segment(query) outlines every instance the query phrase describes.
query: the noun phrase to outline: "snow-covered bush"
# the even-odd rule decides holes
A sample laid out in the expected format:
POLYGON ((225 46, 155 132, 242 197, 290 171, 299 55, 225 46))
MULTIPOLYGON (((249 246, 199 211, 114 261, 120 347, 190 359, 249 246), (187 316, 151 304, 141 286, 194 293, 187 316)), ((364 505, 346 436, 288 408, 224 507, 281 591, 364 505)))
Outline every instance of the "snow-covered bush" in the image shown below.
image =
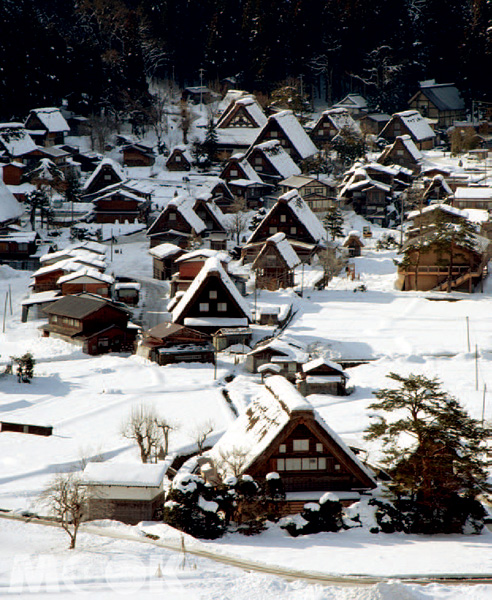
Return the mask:
POLYGON ((312 502, 305 504, 301 516, 304 522, 293 521, 287 522, 283 527, 288 533, 294 537, 299 535, 323 532, 336 532, 343 528, 344 524, 343 519, 343 511, 342 506, 337 496, 331 493, 325 493, 318 502, 312 502))

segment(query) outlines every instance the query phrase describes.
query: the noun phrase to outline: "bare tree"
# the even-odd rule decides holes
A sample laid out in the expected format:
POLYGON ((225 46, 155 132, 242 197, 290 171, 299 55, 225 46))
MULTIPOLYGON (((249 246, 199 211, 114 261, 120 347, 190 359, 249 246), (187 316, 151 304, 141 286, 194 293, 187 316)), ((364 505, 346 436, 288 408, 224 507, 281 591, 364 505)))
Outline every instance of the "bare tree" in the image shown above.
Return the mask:
POLYGON ((249 217, 245 211, 247 207, 245 200, 236 200, 231 206, 231 212, 228 216, 228 222, 226 228, 228 234, 236 239, 236 243, 239 244, 241 236, 248 229, 249 217))
POLYGON ((177 427, 161 417, 157 422, 157 425, 161 432, 162 440, 159 456, 163 458, 167 456, 169 449, 169 440, 171 432, 177 427))
POLYGON ((335 249, 328 248, 321 251, 318 255, 320 264, 323 268, 323 275, 324 285, 327 285, 332 278, 340 273, 346 262, 343 258, 337 257, 335 249))
POLYGON ((94 114, 89 117, 91 146, 93 151, 104 152, 111 133, 111 126, 108 118, 104 115, 96 115, 94 114))
POLYGON ((179 128, 181 129, 183 136, 183 144, 188 144, 188 136, 189 130, 191 126, 192 121, 192 117, 191 112, 186 101, 182 100, 180 103, 180 119, 179 128))
POLYGON ((142 404, 133 408, 129 417, 122 427, 122 435, 126 438, 135 441, 139 447, 141 459, 143 463, 156 462, 158 454, 162 446, 163 434, 163 429, 159 426, 163 421, 158 415, 153 407, 142 404))
POLYGON ((168 132, 168 107, 170 99, 170 95, 167 89, 162 84, 156 87, 152 94, 152 101, 150 107, 146 109, 146 115, 150 125, 156 136, 158 149, 159 153, 162 153, 164 149, 163 143, 165 134, 168 132))
POLYGON ((51 511, 60 522, 62 528, 70 536, 70 549, 74 549, 76 544, 77 534, 85 512, 85 508, 88 498, 88 487, 78 476, 73 473, 56 475, 41 494, 39 500, 44 504, 50 507, 51 511))
POLYGON ((198 448, 199 455, 203 454, 205 443, 214 429, 215 425, 210 419, 206 421, 198 424, 190 431, 189 436, 196 444, 198 448))
POLYGON ((228 451, 223 451, 219 452, 220 460, 216 467, 221 476, 223 480, 227 474, 232 473, 235 477, 239 477, 241 475, 246 463, 246 459, 249 451, 243 448, 236 447, 228 451))

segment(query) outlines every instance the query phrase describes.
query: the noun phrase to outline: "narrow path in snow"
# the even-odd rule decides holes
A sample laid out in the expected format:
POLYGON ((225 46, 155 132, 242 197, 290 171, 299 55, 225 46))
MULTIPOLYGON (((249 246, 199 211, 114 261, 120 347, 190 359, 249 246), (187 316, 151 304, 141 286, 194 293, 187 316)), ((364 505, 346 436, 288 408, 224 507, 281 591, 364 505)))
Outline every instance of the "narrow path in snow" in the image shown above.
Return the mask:
MULTIPOLYGON (((273 567, 262 563, 229 556, 208 550, 187 547, 185 542, 175 542, 134 535, 120 531, 112 531, 108 528, 84 524, 80 528, 79 533, 85 533, 102 537, 125 540, 164 548, 168 550, 209 559, 213 561, 246 570, 277 576, 290 581, 300 581, 322 585, 335 585, 341 587, 362 587, 372 586, 384 582, 398 582, 408 584, 426 585, 431 583, 465 585, 492 584, 492 574, 479 576, 469 575, 416 575, 400 577, 396 576, 386 577, 380 576, 374 577, 353 575, 349 576, 331 575, 315 572, 303 571, 280 567, 273 567)), ((53 521, 39 518, 27 517, 0 512, 0 518, 59 528, 59 524, 53 521)))

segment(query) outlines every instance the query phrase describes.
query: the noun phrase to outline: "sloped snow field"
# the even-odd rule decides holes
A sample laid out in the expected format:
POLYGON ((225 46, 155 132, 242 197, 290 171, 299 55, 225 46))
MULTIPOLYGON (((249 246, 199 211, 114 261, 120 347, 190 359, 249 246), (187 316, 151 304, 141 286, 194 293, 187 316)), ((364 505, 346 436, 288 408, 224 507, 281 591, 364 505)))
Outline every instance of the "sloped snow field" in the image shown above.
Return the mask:
MULTIPOLYGON (((181 365, 162 368, 134 356, 118 355, 87 357, 68 343, 39 337, 39 321, 20 323, 20 302, 27 293, 30 274, 0 266, 0 309, 2 317, 6 292, 11 288, 13 315, 7 302, 4 334, 0 325, 0 372, 11 357, 31 351, 37 360, 33 383, 19 385, 13 375, 0 377, 0 420, 54 425, 54 436, 46 438, 4 432, 0 434, 0 509, 38 510, 37 497, 53 473, 75 469, 93 456, 115 461, 139 461, 137 449, 121 435, 122 424, 135 404, 152 403, 160 413, 177 426, 171 437, 172 451, 191 444, 195 425, 212 420, 217 435, 235 418, 221 391, 224 375, 233 370, 238 376, 229 386, 233 401, 239 409, 248 403, 260 381, 224 356, 219 361, 216 380, 210 365, 181 365)), ((359 280, 336 278, 324 292, 307 291, 302 298, 294 297, 296 313, 286 333, 336 358, 371 359, 369 363, 348 370, 354 391, 349 397, 314 396, 310 399, 333 429, 353 443, 363 443, 363 432, 369 422, 373 392, 388 382, 385 377, 390 371, 437 376, 476 418, 492 419, 492 403, 483 385, 492 391, 492 282, 488 281, 482 294, 448 294, 402 293, 394 290, 394 252, 377 252, 366 246, 363 258, 353 260, 359 280), (352 291, 363 282, 367 292, 352 291)), ((175 553, 130 541, 110 540, 82 533, 78 550, 66 552, 66 540, 61 532, 41 526, 0 520, 0 593, 25 597, 28 584, 34 586, 30 593, 61 598, 77 592, 96 593, 98 598, 166 595, 161 585, 172 576, 154 577, 155 573, 177 558, 175 553), (32 580, 22 582, 22 556, 35 567, 43 556, 50 570, 55 563, 55 573, 65 573, 54 590, 43 583, 43 566, 31 573, 32 580)), ((203 545, 216 551, 281 566, 335 574, 360 574, 405 575, 417 573, 492 573, 492 533, 475 537, 455 536, 377 536, 355 531, 291 539, 275 526, 255 538, 229 537, 203 545)), ((174 567, 180 588, 169 597, 198 598, 321 598, 371 600, 442 598, 492 598, 488 586, 413 586, 394 583, 360 588, 315 586, 242 571, 201 559, 190 559, 192 566, 174 567)), ((142 245, 128 245, 115 256, 114 267, 118 275, 150 274, 142 245)), ((365 443, 370 461, 378 460, 380 447, 365 443)), ((274 305, 275 294, 264 294, 259 296, 274 305)))

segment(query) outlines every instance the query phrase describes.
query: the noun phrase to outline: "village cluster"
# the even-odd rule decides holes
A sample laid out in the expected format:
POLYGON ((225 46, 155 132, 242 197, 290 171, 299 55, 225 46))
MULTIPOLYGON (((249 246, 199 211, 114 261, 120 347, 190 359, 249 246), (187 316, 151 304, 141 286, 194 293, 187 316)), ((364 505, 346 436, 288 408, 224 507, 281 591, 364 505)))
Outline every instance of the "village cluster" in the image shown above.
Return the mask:
MULTIPOLYGON (((183 457, 154 448, 147 456, 148 463, 89 462, 82 475, 91 492, 85 519, 116 519, 133 524, 161 515, 167 492, 184 497, 201 482, 212 485, 227 481, 232 490, 240 477, 271 482, 280 476, 283 488, 279 515, 297 514, 310 502, 312 512, 335 499, 346 506, 370 495, 388 476, 364 460, 364 448, 352 446, 341 439, 308 399, 313 394, 349 397, 350 370, 364 361, 364 357, 333 356, 300 340, 288 330, 295 313, 295 298, 329 289, 334 276, 344 276, 357 294, 366 290, 354 261, 367 250, 400 249, 393 272, 396 290, 447 294, 482 291, 492 250, 492 186, 486 172, 491 140, 485 113, 467 119, 464 102, 454 84, 423 82, 406 107, 392 115, 370 112, 365 98, 351 93, 330 109, 308 115, 281 108, 265 108, 252 93, 231 89, 220 100, 206 88, 188 88, 170 123, 185 138, 161 151, 151 136, 115 133, 103 154, 89 149, 90 122, 61 108, 34 108, 24 123, 0 123, 0 157, 4 181, 0 183, 0 264, 33 273, 20 308, 23 322, 39 320, 39 335, 73 343, 86 354, 127 353, 169 368, 182 363, 217 363, 221 356, 227 357, 231 379, 239 372, 252 377, 262 388, 213 446, 206 437, 183 457), (108 270, 108 253, 123 251, 125 235, 148 239, 148 248, 137 260, 148 266, 153 278, 108 270), (150 279, 160 287, 164 308, 150 321, 143 308, 150 279), (181 128, 184 110, 193 117, 188 127, 181 128)), ((1 422, 1 432, 36 435, 36 423, 1 422)), ((202 512, 217 512, 219 501, 200 496, 202 512)), ((165 510, 170 511, 178 501, 169 498, 165 510)))

